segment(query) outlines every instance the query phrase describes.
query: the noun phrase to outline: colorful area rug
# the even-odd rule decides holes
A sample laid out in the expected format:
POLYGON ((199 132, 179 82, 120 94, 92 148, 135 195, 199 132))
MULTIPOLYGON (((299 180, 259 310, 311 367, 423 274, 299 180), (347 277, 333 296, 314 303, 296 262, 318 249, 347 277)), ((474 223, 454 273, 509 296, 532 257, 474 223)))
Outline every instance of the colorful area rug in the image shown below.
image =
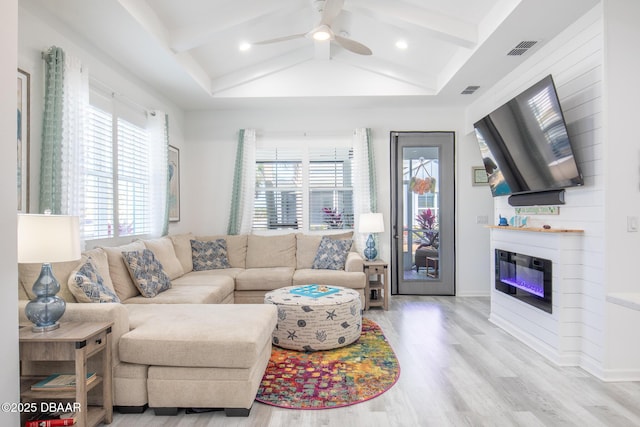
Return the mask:
POLYGON ((312 352, 302 352, 273 347, 272 354, 258 391, 256 400, 269 405, 293 409, 327 409, 347 406, 366 401, 380 395, 392 387, 399 378, 400 370, 398 360, 378 325, 369 319, 363 319, 362 332, 361 337, 354 343, 338 349, 312 352))

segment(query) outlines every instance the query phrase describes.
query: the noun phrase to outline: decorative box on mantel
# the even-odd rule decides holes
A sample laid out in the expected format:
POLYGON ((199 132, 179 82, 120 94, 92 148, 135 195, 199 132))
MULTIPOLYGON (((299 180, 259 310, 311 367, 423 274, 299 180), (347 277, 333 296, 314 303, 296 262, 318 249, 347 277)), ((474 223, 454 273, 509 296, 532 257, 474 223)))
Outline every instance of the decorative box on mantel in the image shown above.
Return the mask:
MULTIPOLYGON (((582 242, 583 230, 544 229, 491 226, 492 289, 490 321, 508 332, 557 364, 567 366, 579 365, 582 337, 582 267, 583 251, 582 242), (515 298, 507 292, 496 289, 496 249, 551 261, 551 313, 525 302, 526 298, 515 298)), ((535 279, 537 272, 520 271, 519 277, 523 275, 522 284, 513 284, 526 291, 530 286, 527 282, 535 279)))

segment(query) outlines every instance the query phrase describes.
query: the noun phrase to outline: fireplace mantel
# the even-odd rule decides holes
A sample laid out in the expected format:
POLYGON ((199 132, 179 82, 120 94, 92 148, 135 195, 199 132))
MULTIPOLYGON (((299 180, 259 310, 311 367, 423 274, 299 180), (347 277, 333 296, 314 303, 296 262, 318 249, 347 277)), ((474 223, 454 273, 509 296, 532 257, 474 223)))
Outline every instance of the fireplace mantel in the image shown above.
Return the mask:
POLYGON ((487 228, 504 230, 519 231, 528 232, 551 233, 584 233, 584 230, 576 229, 548 228, 550 229, 531 227, 518 227, 506 226, 488 225, 487 228))

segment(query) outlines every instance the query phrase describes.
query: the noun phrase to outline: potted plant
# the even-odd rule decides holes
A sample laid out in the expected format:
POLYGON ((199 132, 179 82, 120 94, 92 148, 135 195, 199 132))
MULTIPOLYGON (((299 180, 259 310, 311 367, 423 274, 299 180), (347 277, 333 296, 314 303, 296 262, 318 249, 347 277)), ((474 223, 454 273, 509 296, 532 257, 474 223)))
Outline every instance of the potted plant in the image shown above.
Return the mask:
POLYGON ((430 208, 417 213, 416 220, 421 229, 424 230, 423 235, 424 243, 428 245, 434 245, 435 241, 437 241, 438 230, 437 217, 430 208))
POLYGON ((342 212, 338 211, 339 210, 335 208, 331 208, 326 207, 322 208, 324 215, 323 221, 327 225, 329 229, 342 229, 344 224, 342 216, 342 212))

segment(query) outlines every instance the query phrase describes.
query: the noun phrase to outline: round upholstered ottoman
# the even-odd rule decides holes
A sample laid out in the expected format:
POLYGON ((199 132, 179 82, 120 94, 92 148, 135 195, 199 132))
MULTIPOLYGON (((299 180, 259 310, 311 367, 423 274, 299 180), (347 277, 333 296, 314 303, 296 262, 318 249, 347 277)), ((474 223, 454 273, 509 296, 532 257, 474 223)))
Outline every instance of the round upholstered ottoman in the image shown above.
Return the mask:
POLYGON ((269 292, 265 296, 265 303, 274 304, 278 309, 278 321, 272 335, 272 344, 289 349, 304 351, 311 351, 332 349, 348 345, 360 338, 362 324, 361 305, 360 295, 357 291, 336 286, 321 287, 319 291, 314 291, 314 285, 285 287, 269 292))

